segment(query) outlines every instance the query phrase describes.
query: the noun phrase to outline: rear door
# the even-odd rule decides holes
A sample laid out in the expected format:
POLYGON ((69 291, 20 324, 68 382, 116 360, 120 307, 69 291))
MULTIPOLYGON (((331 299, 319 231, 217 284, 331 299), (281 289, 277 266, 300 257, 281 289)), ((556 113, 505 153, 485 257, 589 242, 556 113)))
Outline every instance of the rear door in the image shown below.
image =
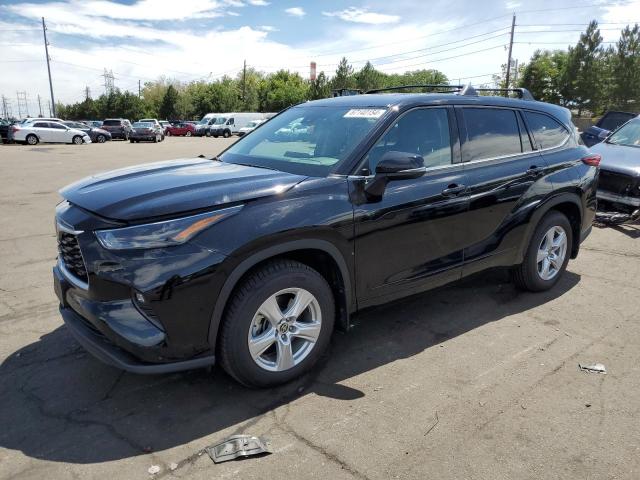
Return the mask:
POLYGON ((524 212, 552 190, 552 185, 546 178, 548 168, 542 156, 535 150, 520 113, 517 109, 495 107, 466 107, 455 107, 460 128, 462 158, 470 196, 466 241, 464 251, 465 266, 462 273, 466 275, 493 266, 510 265, 516 251, 521 248, 521 243, 524 233, 524 212))
POLYGON ((34 123, 32 128, 42 142, 55 142, 55 131, 50 127, 50 123, 48 122, 39 121, 34 123))
MULTIPOLYGON (((427 169, 425 175, 417 179, 389 181, 381 199, 376 202, 354 202, 354 217, 356 264, 356 283, 358 302, 361 307, 378 304, 427 289, 460 278, 466 232, 464 217, 469 202, 465 194, 463 166, 459 161, 459 149, 453 107, 426 107, 411 110, 400 116, 368 153, 362 173, 372 173, 383 154, 388 151, 398 151, 422 155, 427 169)), ((358 188, 351 183, 352 194, 358 188)))

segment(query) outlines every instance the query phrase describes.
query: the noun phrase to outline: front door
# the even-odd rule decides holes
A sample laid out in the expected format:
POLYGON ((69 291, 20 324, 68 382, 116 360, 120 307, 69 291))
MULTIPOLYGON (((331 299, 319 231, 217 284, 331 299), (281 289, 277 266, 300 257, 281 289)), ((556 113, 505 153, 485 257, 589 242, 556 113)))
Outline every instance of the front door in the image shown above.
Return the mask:
MULTIPOLYGON (((463 168, 458 157, 457 129, 452 108, 432 107, 411 110, 402 115, 371 149, 360 172, 372 174, 377 163, 386 151, 398 151, 421 155, 427 168, 426 174, 418 179, 390 181, 381 199, 376 203, 355 201, 354 210, 356 285, 359 306, 364 307, 381 303, 443 284, 460 278, 466 229, 464 219, 468 206, 463 168)), ((362 180, 354 176, 350 183, 351 193, 356 192, 362 180)))

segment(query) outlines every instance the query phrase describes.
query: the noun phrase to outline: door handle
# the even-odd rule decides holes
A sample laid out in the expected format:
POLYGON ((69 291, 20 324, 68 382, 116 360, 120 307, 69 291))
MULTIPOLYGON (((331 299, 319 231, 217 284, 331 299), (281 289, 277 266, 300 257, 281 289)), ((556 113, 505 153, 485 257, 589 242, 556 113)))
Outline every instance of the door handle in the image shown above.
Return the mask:
POLYGON ((454 197, 459 195, 465 191, 466 190, 466 186, 465 185, 457 184, 452 184, 442 191, 442 195, 446 197, 454 197))
POLYGON ((540 167, 533 165, 526 171, 527 174, 531 176, 538 176, 544 173, 544 169, 540 167))

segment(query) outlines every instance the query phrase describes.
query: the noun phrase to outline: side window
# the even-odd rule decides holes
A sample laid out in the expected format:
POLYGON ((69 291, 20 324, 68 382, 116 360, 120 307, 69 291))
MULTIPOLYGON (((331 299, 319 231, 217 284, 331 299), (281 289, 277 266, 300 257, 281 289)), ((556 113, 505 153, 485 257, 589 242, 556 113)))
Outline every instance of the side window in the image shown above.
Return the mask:
POLYGON ((448 165, 452 163, 451 143, 449 130, 448 111, 443 108, 426 108, 413 110, 402 116, 398 120, 380 139, 368 153, 368 171, 372 174, 375 170, 377 164, 385 153, 391 151, 398 151, 421 155, 424 159, 424 163, 427 168, 431 167, 448 165))
POLYGON ((463 161, 480 160, 521 153, 522 149, 519 129, 515 111, 508 109, 484 108, 463 108, 463 113, 467 134, 466 140, 462 146, 463 161))
POLYGON ((51 123, 48 123, 49 128, 60 129, 64 129, 66 128, 62 125, 57 123, 49 122, 51 123))
POLYGON ((44 122, 37 122, 32 126, 35 128, 47 128, 49 127, 48 123, 44 122))
POLYGON ((518 125, 520 132, 521 141, 522 147, 522 152, 530 152, 534 150, 533 144, 528 132, 520 115, 517 114, 518 125))
POLYGON ((227 125, 234 125, 234 119, 232 118, 230 118, 227 123, 227 125))
POLYGON ((562 145, 570 136, 569 132, 558 122, 547 115, 525 111, 524 114, 529 127, 534 138, 538 145, 543 149, 556 147, 562 145))

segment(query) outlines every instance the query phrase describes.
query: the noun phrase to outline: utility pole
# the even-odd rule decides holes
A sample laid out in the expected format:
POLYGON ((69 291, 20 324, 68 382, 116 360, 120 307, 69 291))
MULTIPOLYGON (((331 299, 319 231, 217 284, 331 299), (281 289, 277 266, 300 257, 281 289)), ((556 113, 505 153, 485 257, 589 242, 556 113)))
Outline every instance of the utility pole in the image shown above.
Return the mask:
POLYGON ((90 87, 89 86, 85 86, 84 92, 85 96, 85 101, 88 101, 91 97, 90 87))
POLYGON ((139 79, 138 84, 138 97, 141 98, 141 82, 139 79))
POLYGON ((41 100, 40 94, 37 95, 39 110, 39 116, 42 117, 43 117, 42 109, 41 100))
POLYGON ((55 109, 55 103, 53 90, 51 73, 50 64, 50 59, 48 51, 48 46, 49 44, 47 38, 45 20, 42 16, 42 24, 44 41, 46 58, 47 62, 48 75, 50 90, 50 92, 53 118, 56 114, 55 109))
POLYGON ((512 55, 512 51, 514 35, 514 31, 516 19, 515 12, 513 15, 510 36, 510 40, 508 52, 508 57, 506 75, 506 88, 509 88, 510 80, 511 63, 512 55))
POLYGON ((243 69, 242 89, 242 93, 243 107, 244 107, 245 100, 246 96, 246 59, 244 60, 243 69))
POLYGON ((19 118, 22 119, 22 116, 23 110, 28 118, 29 116, 28 101, 27 97, 27 93, 25 91, 21 92, 16 92, 17 97, 18 107, 19 118))
POLYGON ((5 96, 3 94, 2 96, 3 115, 4 118, 8 120, 9 116, 8 115, 7 104, 7 100, 5 96))
POLYGON ((54 117, 54 115, 52 113, 52 108, 51 104, 52 106, 50 99, 48 102, 48 106, 50 117, 54 117))

